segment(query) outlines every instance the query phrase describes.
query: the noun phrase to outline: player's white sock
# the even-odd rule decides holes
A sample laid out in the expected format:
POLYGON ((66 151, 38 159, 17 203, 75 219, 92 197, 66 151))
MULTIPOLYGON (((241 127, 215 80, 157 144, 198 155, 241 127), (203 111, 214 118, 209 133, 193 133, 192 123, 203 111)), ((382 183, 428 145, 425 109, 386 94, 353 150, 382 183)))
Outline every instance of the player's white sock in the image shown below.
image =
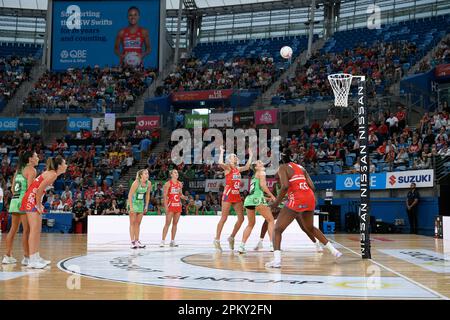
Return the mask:
POLYGON ((331 254, 337 258, 338 258, 343 254, 335 248, 329 240, 328 242, 325 246, 330 252, 331 254))
POLYGON ((277 262, 281 262, 281 251, 279 250, 274 250, 274 261, 277 262))

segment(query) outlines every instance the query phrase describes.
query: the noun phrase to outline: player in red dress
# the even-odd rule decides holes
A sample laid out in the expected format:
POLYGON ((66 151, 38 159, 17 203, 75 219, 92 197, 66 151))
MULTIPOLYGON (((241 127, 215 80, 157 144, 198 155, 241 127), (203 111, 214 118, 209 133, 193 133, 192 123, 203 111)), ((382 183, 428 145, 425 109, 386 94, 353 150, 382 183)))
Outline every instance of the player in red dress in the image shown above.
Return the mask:
POLYGON ((163 190, 163 195, 164 203, 166 214, 166 219, 162 235, 162 239, 160 247, 164 247, 165 243, 165 239, 169 228, 172 222, 171 239, 170 246, 175 247, 179 246, 175 243, 175 237, 177 230, 177 226, 182 210, 181 199, 188 199, 182 194, 183 184, 178 179, 179 174, 177 170, 173 169, 170 173, 172 179, 165 183, 163 190))
POLYGON ((42 223, 42 215, 44 211, 44 208, 42 204, 42 199, 45 193, 46 188, 52 185, 58 176, 66 172, 67 166, 65 160, 60 156, 53 158, 48 158, 46 171, 36 178, 28 188, 23 198, 20 210, 27 213, 27 218, 30 230, 29 239, 29 247, 30 257, 28 266, 31 268, 41 269, 50 264, 50 261, 42 259, 39 254, 40 238, 42 223))
POLYGON ((282 208, 277 220, 274 231, 273 241, 274 251, 274 260, 266 264, 266 267, 273 268, 281 268, 281 253, 280 249, 282 233, 295 218, 304 228, 304 230, 311 239, 318 239, 337 259, 342 255, 328 240, 320 230, 314 227, 313 223, 315 204, 314 185, 307 171, 301 166, 284 158, 284 164, 281 165, 278 171, 281 184, 281 189, 275 202, 271 206, 276 209, 287 193, 288 199, 284 208, 282 208))
POLYGON ((249 159, 244 167, 238 167, 239 159, 235 154, 230 154, 227 158, 227 164, 223 163, 224 149, 222 145, 220 148, 219 165, 224 171, 225 175, 226 185, 223 193, 222 202, 222 209, 221 218, 217 226, 216 237, 214 241, 214 245, 217 250, 222 250, 220 243, 220 238, 223 227, 228 217, 232 205, 237 214, 238 219, 228 240, 231 250, 234 250, 234 238, 241 226, 244 220, 244 212, 243 203, 240 194, 241 176, 241 172, 250 170, 253 155, 250 148, 249 153, 249 159))
POLYGON ((115 44, 115 53, 119 56, 121 65, 136 67, 143 66, 143 59, 151 53, 151 49, 148 30, 138 25, 140 16, 140 12, 138 8, 133 6, 128 9, 128 18, 129 26, 120 30, 116 37, 115 44), (145 45, 145 51, 143 51, 143 45, 145 45), (121 45, 123 49, 121 53, 120 49, 121 45))

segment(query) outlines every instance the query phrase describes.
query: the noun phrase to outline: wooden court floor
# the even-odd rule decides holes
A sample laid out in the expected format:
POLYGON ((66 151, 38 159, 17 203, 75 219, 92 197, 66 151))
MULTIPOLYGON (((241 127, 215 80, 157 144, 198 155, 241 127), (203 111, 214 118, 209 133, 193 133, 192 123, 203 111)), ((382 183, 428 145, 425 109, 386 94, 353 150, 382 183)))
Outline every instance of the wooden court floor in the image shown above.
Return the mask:
MULTIPOLYGON (((330 237, 345 255, 337 262, 327 253, 317 253, 312 250, 287 244, 283 249, 283 267, 279 270, 266 270, 263 265, 271 259, 272 255, 267 249, 257 253, 249 245, 247 254, 241 255, 231 252, 225 245, 222 253, 215 252, 207 243, 200 245, 180 243, 178 248, 159 248, 156 242, 141 250, 132 250, 127 247, 87 251, 87 235, 59 234, 42 234, 41 256, 52 261, 51 266, 43 270, 31 270, 20 266, 21 252, 20 233, 15 240, 14 255, 19 261, 16 265, 0 265, 0 300, 55 299, 147 299, 155 300, 176 299, 229 299, 234 300, 259 299, 448 299, 450 295, 450 256, 442 240, 416 235, 372 235, 372 260, 362 260, 359 255, 358 234, 337 234, 330 237)), ((3 257, 5 250, 5 233, 1 239, 0 253, 3 257)))

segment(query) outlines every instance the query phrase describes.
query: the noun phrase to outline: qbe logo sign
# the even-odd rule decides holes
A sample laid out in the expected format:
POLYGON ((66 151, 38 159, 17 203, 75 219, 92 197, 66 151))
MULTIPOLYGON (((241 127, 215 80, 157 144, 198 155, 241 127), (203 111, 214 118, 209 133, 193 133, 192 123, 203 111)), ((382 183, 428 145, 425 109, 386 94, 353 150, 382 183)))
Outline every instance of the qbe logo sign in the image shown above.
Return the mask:
POLYGON ((86 62, 88 54, 88 51, 85 49, 75 49, 71 50, 61 50, 60 55, 60 62, 65 63, 82 63, 86 62))
POLYGON ((17 129, 18 121, 14 119, 3 119, 5 120, 0 120, 0 131, 14 131, 17 129))

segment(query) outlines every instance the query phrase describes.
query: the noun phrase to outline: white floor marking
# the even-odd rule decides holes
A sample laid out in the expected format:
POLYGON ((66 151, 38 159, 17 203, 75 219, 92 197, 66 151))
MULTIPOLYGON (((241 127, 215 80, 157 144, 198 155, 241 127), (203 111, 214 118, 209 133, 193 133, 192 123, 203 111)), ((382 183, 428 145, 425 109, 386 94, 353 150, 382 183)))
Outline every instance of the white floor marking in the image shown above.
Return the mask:
MULTIPOLYGON (((447 297, 422 284, 398 272, 376 261, 372 259, 367 259, 370 261, 375 264, 408 281, 432 293, 438 296, 442 299, 446 300, 450 300, 450 298, 447 297)), ((361 257, 361 254, 341 244, 334 240, 332 241, 338 244, 343 248, 361 257)))
POLYGON ((437 299, 439 296, 411 283, 400 277, 381 277, 382 286, 378 288, 369 288, 365 277, 287 274, 270 270, 257 272, 214 268, 189 264, 181 260, 193 254, 201 254, 214 255, 214 249, 207 250, 200 248, 187 247, 182 249, 154 248, 131 252, 133 250, 106 252, 88 253, 84 256, 69 258, 59 262, 58 267, 66 272, 73 273, 69 270, 71 265, 77 266, 81 275, 97 279, 154 286, 240 293, 255 293, 267 295, 280 295, 337 297, 386 298, 421 299, 437 299))

